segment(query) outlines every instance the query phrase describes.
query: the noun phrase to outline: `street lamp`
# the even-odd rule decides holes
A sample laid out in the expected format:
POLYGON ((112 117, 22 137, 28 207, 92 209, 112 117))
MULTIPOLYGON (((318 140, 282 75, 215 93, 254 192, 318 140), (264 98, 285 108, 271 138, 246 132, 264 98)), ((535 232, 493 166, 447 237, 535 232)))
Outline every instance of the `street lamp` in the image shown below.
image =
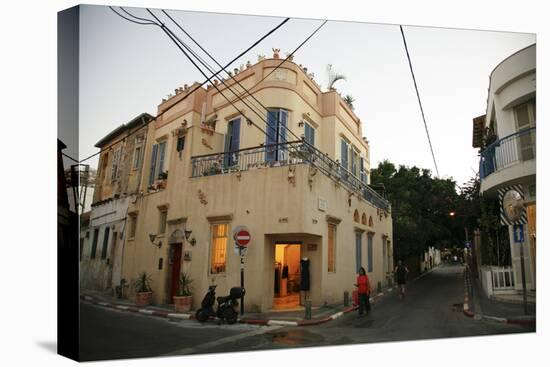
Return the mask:
POLYGON ((158 247, 160 249, 162 245, 162 241, 158 241, 160 242, 157 244, 154 243, 154 242, 156 238, 156 234, 151 234, 153 233, 149 234, 149 236, 150 240, 153 245, 158 247))

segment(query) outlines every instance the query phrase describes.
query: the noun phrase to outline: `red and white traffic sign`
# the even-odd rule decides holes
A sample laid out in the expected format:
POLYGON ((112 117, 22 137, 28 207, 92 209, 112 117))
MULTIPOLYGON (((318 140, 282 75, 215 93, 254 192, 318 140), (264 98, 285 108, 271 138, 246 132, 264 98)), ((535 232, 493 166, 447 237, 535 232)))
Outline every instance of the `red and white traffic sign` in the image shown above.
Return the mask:
POLYGON ((233 233, 233 237, 237 245, 241 247, 247 247, 250 242, 251 238, 251 237, 250 233, 246 227, 242 226, 239 226, 234 229, 233 233))

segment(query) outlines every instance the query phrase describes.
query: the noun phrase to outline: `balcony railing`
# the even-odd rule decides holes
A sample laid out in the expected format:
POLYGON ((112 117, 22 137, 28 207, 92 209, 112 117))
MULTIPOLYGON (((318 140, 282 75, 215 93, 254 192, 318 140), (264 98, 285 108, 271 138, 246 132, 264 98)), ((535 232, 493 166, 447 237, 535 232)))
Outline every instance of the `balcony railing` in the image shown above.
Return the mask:
POLYGON ((516 132, 492 143, 481 153, 479 170, 481 180, 495 172, 517 163, 534 159, 536 156, 536 128, 532 127, 516 132))
POLYGON ((305 141, 293 141, 250 148, 234 151, 192 157, 192 177, 208 176, 249 170, 259 168, 264 168, 306 163, 313 166, 330 178, 340 183, 355 192, 367 201, 380 208, 389 211, 390 205, 388 201, 375 191, 371 187, 335 161, 305 141))

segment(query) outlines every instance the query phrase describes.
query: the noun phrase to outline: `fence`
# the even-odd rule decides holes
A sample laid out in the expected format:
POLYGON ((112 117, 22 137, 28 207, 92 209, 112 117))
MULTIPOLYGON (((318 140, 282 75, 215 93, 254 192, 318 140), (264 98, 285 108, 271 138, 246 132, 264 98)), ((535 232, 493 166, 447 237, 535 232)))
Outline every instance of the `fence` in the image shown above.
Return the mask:
POLYGON ((494 142, 485 148, 480 157, 480 178, 482 179, 499 170, 510 165, 523 161, 534 159, 536 155, 536 127, 524 129, 519 131, 494 142))
POLYGON ((305 141, 293 141, 248 148, 239 150, 192 157, 192 177, 209 176, 241 171, 246 171, 257 168, 284 166, 292 164, 310 164, 332 179, 357 193, 367 201, 380 208, 389 211, 391 206, 388 201, 374 190, 365 182, 357 177, 338 163, 305 141))
POLYGON ((484 289, 487 296, 489 298, 492 294, 501 292, 506 293, 515 289, 515 282, 513 268, 509 266, 507 267, 496 267, 492 266, 490 267, 483 267, 480 269, 481 275, 482 285, 484 289))

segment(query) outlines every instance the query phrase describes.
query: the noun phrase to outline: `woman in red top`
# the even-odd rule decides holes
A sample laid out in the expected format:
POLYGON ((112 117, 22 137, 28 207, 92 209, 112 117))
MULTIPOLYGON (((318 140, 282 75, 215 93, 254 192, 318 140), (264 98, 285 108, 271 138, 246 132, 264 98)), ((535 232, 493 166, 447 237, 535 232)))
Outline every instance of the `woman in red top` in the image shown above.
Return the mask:
POLYGON ((357 284, 354 285, 358 287, 359 309, 359 314, 361 317, 366 310, 367 315, 370 310, 370 293, 371 289, 369 279, 364 268, 360 267, 359 275, 357 278, 357 284))

